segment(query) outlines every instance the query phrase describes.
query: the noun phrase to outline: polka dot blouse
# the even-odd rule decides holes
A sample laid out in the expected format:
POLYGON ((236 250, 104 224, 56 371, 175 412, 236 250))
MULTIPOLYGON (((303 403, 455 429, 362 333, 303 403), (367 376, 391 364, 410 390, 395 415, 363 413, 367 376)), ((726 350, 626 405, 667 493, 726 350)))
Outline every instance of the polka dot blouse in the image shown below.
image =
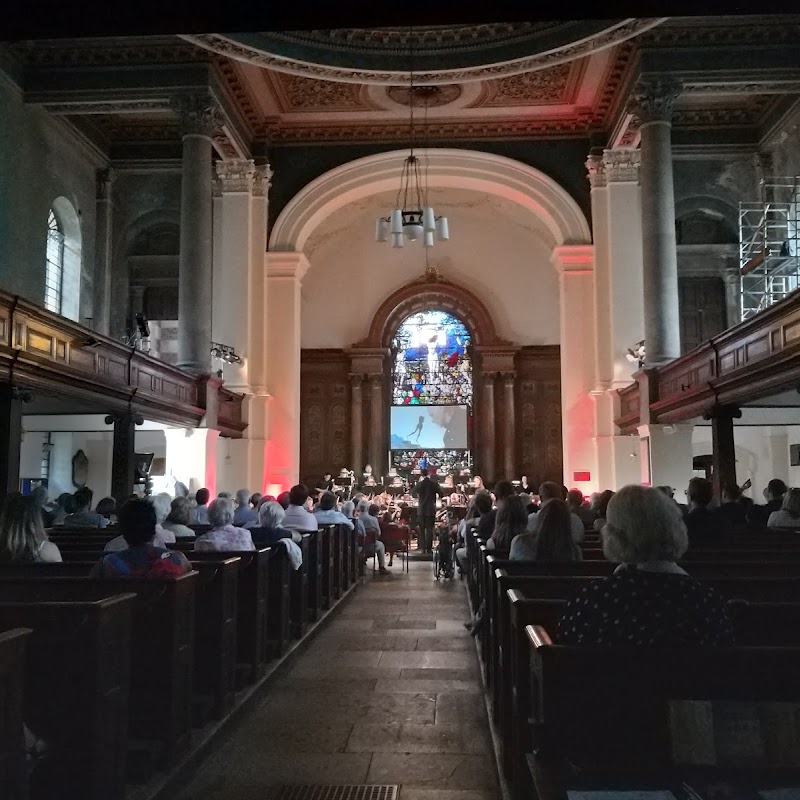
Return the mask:
POLYGON ((666 645, 719 646, 733 644, 733 629, 722 598, 715 590, 685 575, 642 571, 633 566, 628 566, 611 576, 589 583, 567 602, 565 612, 558 625, 555 639, 558 644, 595 646, 645 646, 666 645))

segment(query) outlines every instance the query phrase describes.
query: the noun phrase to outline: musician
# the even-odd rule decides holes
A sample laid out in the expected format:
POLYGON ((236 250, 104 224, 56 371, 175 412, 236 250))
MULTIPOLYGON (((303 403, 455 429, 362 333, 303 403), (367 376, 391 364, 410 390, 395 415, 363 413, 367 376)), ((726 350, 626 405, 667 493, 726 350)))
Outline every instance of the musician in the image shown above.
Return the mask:
POLYGON ((363 475, 364 479, 373 478, 374 481, 373 473, 373 469, 370 464, 366 464, 364 468, 363 475))
POLYGON ((484 490, 485 488, 484 482, 482 480, 481 476, 475 475, 470 485, 473 487, 476 492, 480 490, 484 490))
POLYGON ((522 493, 533 494, 534 492, 533 488, 528 484, 528 479, 526 475, 521 476, 520 484, 517 490, 517 493, 522 493))
POLYGON ((321 480, 317 481, 314 487, 322 491, 333 491, 334 482, 332 478, 332 474, 330 472, 326 472, 321 480))

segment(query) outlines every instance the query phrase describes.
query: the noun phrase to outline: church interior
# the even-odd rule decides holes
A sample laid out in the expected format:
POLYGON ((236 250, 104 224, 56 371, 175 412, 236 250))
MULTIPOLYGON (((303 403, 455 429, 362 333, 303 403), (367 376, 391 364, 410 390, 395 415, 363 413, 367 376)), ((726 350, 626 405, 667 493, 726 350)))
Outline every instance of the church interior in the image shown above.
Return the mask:
POLYGON ((208 32, 0 38, 0 796, 16 800, 680 800, 800 798, 800 639, 800 345, 800 14, 753 14, 465 22, 383 26, 208 32))

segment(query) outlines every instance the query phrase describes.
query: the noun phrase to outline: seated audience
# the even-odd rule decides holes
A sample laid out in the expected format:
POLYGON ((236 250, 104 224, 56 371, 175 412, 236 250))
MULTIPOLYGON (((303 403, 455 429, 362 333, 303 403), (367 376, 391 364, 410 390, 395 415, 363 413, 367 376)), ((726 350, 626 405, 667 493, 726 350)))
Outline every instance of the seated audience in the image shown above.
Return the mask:
POLYGON ((63 523, 65 527, 76 528, 104 528, 108 526, 109 522, 106 518, 97 513, 90 510, 92 505, 93 493, 91 489, 84 486, 76 491, 74 495, 73 494, 76 511, 65 518, 63 523))
POLYGON ((249 551, 256 550, 249 530, 233 526, 234 511, 232 501, 228 498, 218 497, 208 506, 208 516, 211 529, 207 532, 197 537, 194 546, 197 551, 249 551))
POLYGON ((767 524, 769 528, 787 528, 800 529, 800 489, 794 488, 790 488, 786 493, 783 500, 781 509, 772 512, 769 516, 767 524))
POLYGON ((675 490, 672 486, 666 485, 662 485, 655 487, 660 491, 668 497, 674 501, 681 511, 682 515, 685 517, 688 512, 688 506, 678 503, 674 498, 675 490))
POLYGON ((62 526, 67 516, 74 513, 76 510, 75 500, 73 495, 69 493, 63 493, 57 499, 52 514, 51 526, 62 526))
MULTIPOLYGON (((493 508, 488 513, 481 515, 478 525, 478 534, 481 539, 488 540, 494 531, 497 508, 493 508)), ((501 500, 515 493, 513 485, 510 481, 502 480, 496 483, 494 489, 495 500, 498 505, 501 500)), ((476 485, 476 489, 475 494, 486 490, 479 475, 475 479, 476 485)))
POLYGON ((602 533, 603 549, 606 559, 621 564, 611 576, 593 581, 568 601, 565 612, 558 625, 556 639, 559 644, 598 646, 717 646, 733 644, 733 629, 723 600, 716 591, 693 579, 676 563, 686 551, 688 543, 687 532, 680 511, 672 501, 656 489, 637 485, 627 485, 614 495, 607 507, 607 521, 602 533))
MULTIPOLYGON (((308 510, 307 506, 309 498, 309 492, 306 486, 302 485, 295 485, 290 489, 283 526, 288 529, 306 531, 311 531, 318 530, 318 522, 316 517, 308 510)), ((277 502, 280 502, 280 495, 277 502)))
POLYGON ((196 534, 189 526, 192 511, 191 502, 187 497, 179 496, 172 500, 169 514, 162 524, 163 530, 169 531, 174 535, 176 539, 194 539, 196 534))
POLYGON ((176 551, 170 551, 155 544, 156 534, 156 514, 153 505, 145 499, 131 499, 118 510, 118 524, 127 545, 125 549, 104 556, 92 569, 89 577, 98 578, 115 578, 124 577, 158 579, 176 577, 191 571, 191 564, 183 553, 176 551))
POLYGON ((755 505, 749 510, 748 517, 748 521, 752 526, 759 527, 766 527, 770 516, 773 512, 781 510, 784 496, 787 492, 787 487, 783 480, 777 479, 771 479, 764 491, 764 496, 767 501, 765 505, 755 505))
POLYGON ((568 506, 571 513, 578 517, 585 529, 589 529, 593 528, 595 517, 593 512, 589 506, 584 502, 584 497, 582 491, 578 489, 573 489, 568 492, 567 501, 568 506))
MULTIPOLYGON (((527 531, 530 533, 536 533, 541 513, 548 503, 556 499, 563 501, 564 497, 564 487, 560 486, 554 482, 547 481, 540 485, 539 490, 540 505, 537 512, 529 514, 527 520, 527 531)), ((578 544, 584 541, 585 535, 584 525, 580 518, 571 512, 570 523, 573 540, 578 544)))
POLYGON ((687 491, 687 498, 689 502, 689 510, 685 520, 688 535, 689 545, 694 547, 703 543, 711 542, 723 538, 728 531, 725 519, 709 508, 713 498, 713 487, 711 481, 704 478, 696 477, 690 480, 687 491))
POLYGON ((191 524, 203 525, 208 524, 207 507, 210 497, 210 491, 206 488, 201 488, 196 493, 195 498, 197 506, 192 511, 191 524))
POLYGON ((365 533, 365 540, 364 551, 365 557, 369 557, 376 553, 379 565, 379 572, 383 574, 388 574, 385 562, 385 545, 380 539, 381 534, 379 522, 373 512, 379 512, 379 507, 375 505, 371 505, 365 500, 360 500, 357 507, 360 520, 363 526, 365 533))
POLYGON ((457 530, 457 537, 455 555, 462 574, 466 571, 467 565, 466 561, 467 555, 467 539, 478 526, 481 516, 492 511, 492 503, 488 492, 480 491, 473 496, 470 502, 464 519, 460 521, 457 530))
MULTIPOLYGON (((156 519, 155 532, 153 543, 155 547, 166 549, 168 544, 175 543, 177 536, 170 530, 166 530, 162 524, 170 513, 171 507, 170 497, 164 492, 157 495, 144 498, 144 502, 148 502, 153 508, 156 519)), ((128 543, 123 533, 105 544, 104 552, 117 552, 127 549, 128 543)))
POLYGON ((287 511, 290 501, 290 492, 283 492, 278 495, 276 499, 279 504, 287 511))
POLYGON ((608 505, 615 493, 611 490, 605 490, 596 496, 594 504, 591 508, 595 516, 593 527, 595 531, 600 531, 604 527, 606 519, 606 510, 608 505))
POLYGON ((353 522, 336 509, 337 499, 335 493, 326 491, 321 494, 318 507, 313 512, 314 515, 319 525, 335 525, 342 524, 352 530, 354 529, 353 522))
POLYGON ((0 514, 0 561, 61 562, 62 558, 58 547, 48 539, 42 520, 41 509, 34 496, 26 497, 18 493, 7 495, 0 514))
POLYGON ((282 524, 285 517, 285 510, 276 500, 266 500, 260 505, 258 513, 259 526, 249 529, 255 545, 260 546, 273 544, 279 539, 288 538, 299 544, 302 540, 301 533, 284 528, 282 524))
POLYGON ((40 485, 33 489, 30 495, 36 506, 39 508, 44 528, 52 525, 54 515, 48 509, 48 492, 46 486, 40 485))
POLYGON ((514 538, 520 534, 525 532, 528 521, 526 510, 520 497, 512 493, 498 502, 494 530, 487 542, 487 549, 495 549, 504 550, 509 549, 514 538))
MULTIPOLYGON (((259 492, 255 492, 251 497, 249 502, 251 506, 257 513, 263 499, 263 495, 259 492)), ((274 499, 273 497, 268 499, 274 499)))
POLYGON ((738 485, 734 484, 726 484, 722 490, 722 500, 721 504, 715 513, 723 520, 724 527, 728 530, 734 530, 744 528, 747 524, 747 517, 748 509, 747 505, 743 502, 742 492, 738 485))
POLYGON ((237 490, 236 497, 236 508, 234 514, 233 524, 238 527, 245 528, 251 528, 258 524, 258 517, 256 512, 250 505, 251 494, 249 489, 244 488, 237 490))
POLYGON ((557 499, 553 499, 544 506, 537 521, 536 533, 524 532, 513 539, 510 550, 509 560, 566 561, 582 560, 582 553, 579 546, 574 541, 572 533, 572 514, 568 505, 557 499))
POLYGON ((359 518, 356 509, 356 505, 354 501, 350 500, 342 504, 342 513, 345 517, 353 522, 354 526, 356 547, 358 553, 362 553, 366 536, 363 523, 359 518))
POLYGON ((95 509, 96 513, 107 519, 110 525, 116 523, 116 500, 112 497, 105 497, 98 502, 95 509))

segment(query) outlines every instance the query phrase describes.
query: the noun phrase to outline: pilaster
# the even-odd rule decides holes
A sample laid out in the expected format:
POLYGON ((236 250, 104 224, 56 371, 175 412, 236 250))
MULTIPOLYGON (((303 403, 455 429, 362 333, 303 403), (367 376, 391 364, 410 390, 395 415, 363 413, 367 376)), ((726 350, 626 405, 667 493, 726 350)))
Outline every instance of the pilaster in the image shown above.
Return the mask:
POLYGON ((96 219, 95 256, 96 268, 94 280, 94 297, 92 317, 92 326, 99 332, 105 335, 111 335, 111 304, 113 259, 112 244, 113 239, 112 232, 113 208, 112 191, 116 173, 110 168, 105 168, 96 172, 96 219))

